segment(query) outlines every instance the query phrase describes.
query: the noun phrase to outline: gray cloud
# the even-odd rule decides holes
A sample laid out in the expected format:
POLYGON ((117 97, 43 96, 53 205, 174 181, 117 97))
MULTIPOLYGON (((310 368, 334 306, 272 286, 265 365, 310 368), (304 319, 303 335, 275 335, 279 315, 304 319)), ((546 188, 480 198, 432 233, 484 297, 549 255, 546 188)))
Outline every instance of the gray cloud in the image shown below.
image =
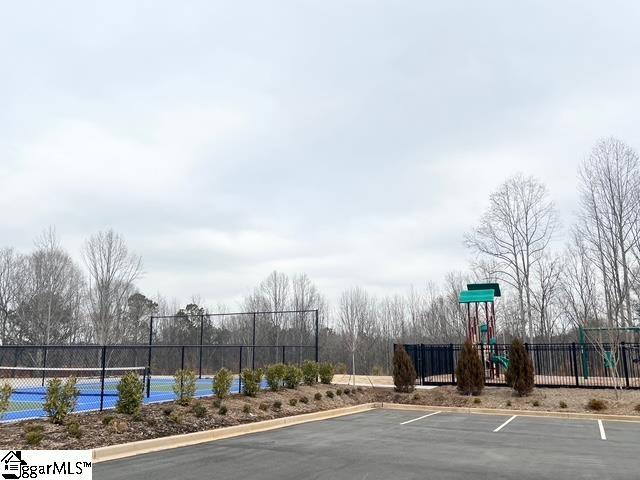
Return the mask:
POLYGON ((0 51, 5 67, 0 80, 0 164, 3 243, 27 250, 40 229, 53 223, 75 256, 88 233, 111 226, 122 233, 146 262, 142 289, 183 299, 196 292, 212 302, 235 300, 271 270, 306 271, 331 296, 356 283, 383 293, 441 278, 448 270, 465 268, 469 259, 461 235, 476 223, 490 192, 507 176, 519 172, 538 176, 549 186, 566 225, 570 224, 576 200, 576 168, 597 138, 613 134, 640 148, 637 120, 640 98, 635 83, 640 74, 637 60, 639 7, 627 2, 458 2, 443 4, 427 2, 190 2, 111 2, 100 7, 83 2, 22 2, 6 7, 0 20, 0 51))

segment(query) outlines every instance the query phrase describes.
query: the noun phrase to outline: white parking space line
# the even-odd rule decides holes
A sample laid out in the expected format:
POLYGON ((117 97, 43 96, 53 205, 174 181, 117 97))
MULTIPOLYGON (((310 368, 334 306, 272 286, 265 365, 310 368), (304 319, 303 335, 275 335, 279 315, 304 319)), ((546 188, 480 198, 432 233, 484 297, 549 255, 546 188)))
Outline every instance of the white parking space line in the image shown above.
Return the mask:
POLYGON ((603 420, 598 420, 598 425, 599 427, 601 440, 607 440, 606 435, 602 421, 603 420))
POLYGON ((515 415, 511 417, 506 421, 494 430, 492 431, 494 432, 498 432, 502 429, 517 417, 517 415, 515 415))
POLYGON ((424 415, 420 417, 406 421, 401 423, 400 425, 405 425, 422 419, 441 413, 440 411, 436 411, 426 415, 424 415))

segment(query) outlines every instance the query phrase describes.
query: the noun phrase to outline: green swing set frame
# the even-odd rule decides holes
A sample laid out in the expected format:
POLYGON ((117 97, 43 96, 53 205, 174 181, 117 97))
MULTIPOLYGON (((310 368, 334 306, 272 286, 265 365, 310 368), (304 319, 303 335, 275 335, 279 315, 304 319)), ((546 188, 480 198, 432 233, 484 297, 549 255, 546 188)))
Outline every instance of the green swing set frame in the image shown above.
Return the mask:
MULTIPOLYGON (((590 376, 589 361, 589 350, 584 347, 588 344, 587 339, 587 332, 592 331, 627 331, 640 333, 640 327, 585 327, 579 326, 579 341, 581 354, 583 377, 586 381, 590 376)), ((612 350, 605 350, 604 355, 604 367, 613 369, 617 367, 617 360, 612 350)))

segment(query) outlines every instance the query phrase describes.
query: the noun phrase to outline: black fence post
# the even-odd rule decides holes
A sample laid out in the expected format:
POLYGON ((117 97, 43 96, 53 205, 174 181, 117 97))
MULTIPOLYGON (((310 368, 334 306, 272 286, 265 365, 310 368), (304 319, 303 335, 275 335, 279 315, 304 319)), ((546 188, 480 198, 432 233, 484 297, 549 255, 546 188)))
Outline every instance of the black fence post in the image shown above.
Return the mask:
POLYGON ((420 378, 420 385, 424 385, 424 374, 425 370, 424 363, 424 348, 425 348, 424 344, 420 344, 420 354, 419 352, 420 364, 419 372, 420 378))
MULTIPOLYGON (((14 359, 13 366, 16 367, 18 366, 18 355, 21 350, 20 351, 18 346, 14 347, 14 359)), ((15 370, 11 372, 11 378, 14 378, 15 376, 15 370)))
POLYGON ((282 363, 286 365, 286 355, 285 351, 286 347, 284 344, 282 347, 282 363))
POLYGON ((182 345, 181 350, 181 365, 180 369, 183 370, 184 370, 185 366, 185 347, 186 346, 182 345))
POLYGON ((572 363, 573 371, 575 379, 576 387, 580 386, 579 385, 579 379, 577 363, 577 355, 576 346, 575 342, 572 342, 572 363))
POLYGON ((100 403, 100 411, 102 411, 104 407, 104 392, 105 378, 106 356, 106 345, 102 345, 101 362, 101 380, 100 403))
POLYGON ((203 347, 204 325, 204 315, 201 315, 200 335, 199 346, 199 377, 201 380, 202 376, 202 372, 203 354, 203 347))
POLYGON ((238 387, 238 393, 240 394, 242 391, 242 380, 241 376, 242 372, 242 365, 243 347, 239 345, 239 366, 238 387))
POLYGON ((455 366, 454 359, 455 361, 454 352, 454 346, 451 342, 451 344, 449 344, 450 355, 451 369, 451 383, 455 385, 456 384, 455 371, 455 366))
POLYGON ((42 381, 42 385, 44 388, 45 383, 46 369, 45 371, 47 364, 47 353, 48 351, 47 346, 46 344, 43 348, 43 362, 42 381))
POLYGON ((147 366, 148 370, 147 383, 147 397, 151 396, 150 395, 151 381, 151 377, 152 369, 151 371, 152 356, 152 352, 153 330, 153 320, 154 318, 152 314, 150 317, 149 339, 148 350, 148 362, 147 366))
POLYGON ((318 363, 319 361, 319 312, 317 308, 315 311, 315 362, 318 363))
POLYGON ((625 383, 627 388, 629 388, 630 384, 629 374, 628 369, 627 359, 625 342, 621 342, 621 347, 623 362, 623 369, 625 376, 625 383))
POLYGON ((252 327, 252 370, 255 370, 255 357, 256 357, 255 353, 256 347, 255 349, 256 343, 256 312, 253 312, 252 327))

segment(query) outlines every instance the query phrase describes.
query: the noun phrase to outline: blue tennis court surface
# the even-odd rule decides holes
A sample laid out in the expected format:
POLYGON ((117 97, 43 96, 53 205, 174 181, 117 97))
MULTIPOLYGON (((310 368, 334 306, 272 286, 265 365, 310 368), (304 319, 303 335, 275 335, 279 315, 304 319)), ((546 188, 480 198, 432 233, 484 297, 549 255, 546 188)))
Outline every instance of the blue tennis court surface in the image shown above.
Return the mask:
MULTIPOLYGON (((1 421, 12 421, 43 417, 47 416, 43 409, 46 388, 38 384, 33 386, 19 388, 12 394, 9 411, 1 421)), ((74 412, 84 412, 100 410, 101 404, 100 386, 94 382, 83 384, 82 380, 78 382, 77 387, 81 392, 74 412)), ((146 397, 146 387, 144 402, 146 404, 165 402, 176 400, 176 396, 173 390, 174 381, 173 377, 151 377, 150 397, 146 397)), ((118 380, 105 380, 104 396, 102 398, 102 409, 114 409, 118 400, 117 391, 118 380)), ((211 378, 197 379, 195 396, 199 398, 213 395, 211 378)), ((235 378, 230 393, 238 393, 240 389, 239 380, 235 378)), ((261 388, 266 388, 266 382, 262 383, 261 388)))

